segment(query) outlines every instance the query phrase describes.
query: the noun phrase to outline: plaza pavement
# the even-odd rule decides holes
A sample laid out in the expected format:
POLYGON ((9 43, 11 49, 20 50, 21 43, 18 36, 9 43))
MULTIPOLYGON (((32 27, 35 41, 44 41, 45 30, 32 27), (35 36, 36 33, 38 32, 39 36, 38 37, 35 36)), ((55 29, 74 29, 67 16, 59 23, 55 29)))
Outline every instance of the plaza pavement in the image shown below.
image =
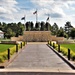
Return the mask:
POLYGON ((56 71, 54 70, 59 71, 67 71, 65 70, 70 71, 73 69, 71 68, 58 56, 45 44, 47 43, 42 44, 44 43, 38 44, 40 43, 28 43, 27 45, 22 51, 14 60, 14 61, 7 66, 6 69, 20 69, 20 70, 24 69, 29 70, 27 69, 31 70, 35 70, 33 71, 38 70, 43 70, 41 71, 46 70, 44 71, 49 70, 47 71, 51 70, 54 71, 52 70, 56 71))

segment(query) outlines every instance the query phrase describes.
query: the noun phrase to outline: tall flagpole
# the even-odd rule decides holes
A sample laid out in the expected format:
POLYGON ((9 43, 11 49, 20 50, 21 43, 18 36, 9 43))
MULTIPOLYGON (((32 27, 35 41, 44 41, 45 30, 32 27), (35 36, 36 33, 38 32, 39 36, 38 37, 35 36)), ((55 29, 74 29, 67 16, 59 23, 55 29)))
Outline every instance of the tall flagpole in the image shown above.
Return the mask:
POLYGON ((48 13, 48 17, 46 21, 47 23, 49 21, 50 17, 49 18, 50 15, 48 13))
POLYGON ((35 14, 36 18, 36 24, 38 21, 38 19, 37 8, 35 12, 32 13, 35 14))
POLYGON ((37 8, 36 11, 36 24, 38 20, 37 8))
POLYGON ((26 16, 24 14, 25 19, 24 20, 24 26, 25 28, 24 29, 26 30, 26 25, 25 24, 26 20, 26 16))

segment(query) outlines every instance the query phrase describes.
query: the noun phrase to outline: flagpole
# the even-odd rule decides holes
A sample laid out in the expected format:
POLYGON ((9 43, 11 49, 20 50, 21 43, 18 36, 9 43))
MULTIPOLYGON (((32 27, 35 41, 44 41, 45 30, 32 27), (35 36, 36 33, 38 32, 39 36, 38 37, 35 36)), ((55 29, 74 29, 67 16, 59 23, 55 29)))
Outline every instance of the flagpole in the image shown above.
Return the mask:
POLYGON ((38 20, 37 8, 35 12, 32 13, 35 14, 36 18, 36 24, 38 20))
POLYGON ((47 23, 49 20, 49 15, 48 13, 48 17, 46 21, 47 23))
POLYGON ((25 28, 24 29, 26 30, 26 25, 25 24, 26 20, 26 16, 24 14, 25 19, 24 20, 24 26, 25 28))
MULTIPOLYGON (((37 24, 38 16, 37 12, 36 11, 36 22, 37 24)), ((37 9, 35 10, 37 11, 37 9)))

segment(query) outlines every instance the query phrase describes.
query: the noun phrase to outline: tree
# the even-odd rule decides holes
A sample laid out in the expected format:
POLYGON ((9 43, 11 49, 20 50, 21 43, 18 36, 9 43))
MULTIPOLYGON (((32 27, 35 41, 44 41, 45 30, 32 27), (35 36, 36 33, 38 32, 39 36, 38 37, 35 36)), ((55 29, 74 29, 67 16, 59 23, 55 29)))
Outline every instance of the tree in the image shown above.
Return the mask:
POLYGON ((70 24, 72 23, 68 21, 67 23, 66 21, 65 27, 65 31, 68 35, 68 39, 70 37, 70 33, 73 28, 74 27, 70 24))
POLYGON ((30 22, 26 22, 26 31, 30 31, 31 29, 31 23, 30 22))
POLYGON ((2 25, 0 21, 0 30, 2 30, 2 25))
POLYGON ((18 33, 19 35, 23 35, 23 32, 25 28, 23 24, 20 22, 16 25, 18 25, 18 33))
POLYGON ((60 37, 64 37, 64 33, 65 33, 63 28, 61 26, 57 33, 57 36, 60 37))
POLYGON ((45 28, 45 22, 42 21, 41 23, 41 27, 40 30, 43 31, 45 30, 44 26, 45 28))
POLYGON ((45 28, 46 31, 50 31, 51 29, 51 25, 47 22, 46 21, 45 28))
POLYGON ((57 24, 55 22, 51 28, 51 31, 53 35, 57 35, 57 33, 59 29, 57 24))
POLYGON ((40 22, 37 22, 35 25, 36 32, 37 31, 41 30, 40 29, 40 22))
POLYGON ((6 32, 7 28, 7 25, 4 21, 2 24, 2 31, 5 32, 6 32))
POLYGON ((71 31, 70 35, 72 38, 73 40, 75 37, 75 29, 74 27, 71 31))
POLYGON ((5 35, 8 39, 9 38, 15 35, 15 34, 10 27, 9 29, 8 27, 7 32, 5 35))
POLYGON ((34 25, 32 21, 31 24, 31 31, 33 31, 34 26, 33 28, 34 25))

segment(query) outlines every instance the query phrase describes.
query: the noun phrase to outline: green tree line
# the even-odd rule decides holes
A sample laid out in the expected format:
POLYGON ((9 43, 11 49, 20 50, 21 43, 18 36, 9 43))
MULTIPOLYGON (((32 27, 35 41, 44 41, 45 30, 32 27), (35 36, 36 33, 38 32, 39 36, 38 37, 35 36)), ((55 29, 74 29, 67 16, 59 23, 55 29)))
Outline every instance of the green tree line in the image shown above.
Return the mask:
POLYGON ((74 39, 75 37, 75 29, 71 24, 71 22, 67 21, 64 25, 64 27, 59 27, 55 22, 52 26, 49 22, 46 22, 46 23, 42 21, 43 22, 37 22, 34 26, 34 23, 32 22, 26 22, 26 31, 51 31, 51 34, 54 35, 58 36, 59 37, 64 37, 68 39, 69 38, 70 38, 74 39))
POLYGON ((46 23, 42 21, 41 23, 39 22, 35 23, 35 26, 33 22, 26 22, 25 27, 26 25, 26 31, 50 31, 51 26, 50 23, 46 22, 46 23))
POLYGON ((3 22, 2 24, 0 21, 0 31, 1 29, 4 33, 4 37, 7 38, 9 38, 13 36, 18 37, 19 35, 23 35, 23 32, 24 30, 29 31, 51 31, 51 34, 54 35, 59 36, 57 37, 62 37, 75 39, 75 29, 71 24, 71 22, 67 21, 64 25, 64 27, 60 27, 56 24, 58 23, 55 23, 52 25, 48 22, 45 23, 44 21, 35 23, 34 25, 34 23, 29 21, 30 22, 26 22, 25 25, 20 22, 16 23, 9 23, 7 24, 3 22))
POLYGON ((20 23, 22 22, 14 23, 9 23, 7 24, 3 22, 2 24, 0 21, 0 31, 1 29, 4 33, 4 38, 9 38, 14 36, 17 37, 20 35, 23 35, 24 28, 24 24, 20 23))

